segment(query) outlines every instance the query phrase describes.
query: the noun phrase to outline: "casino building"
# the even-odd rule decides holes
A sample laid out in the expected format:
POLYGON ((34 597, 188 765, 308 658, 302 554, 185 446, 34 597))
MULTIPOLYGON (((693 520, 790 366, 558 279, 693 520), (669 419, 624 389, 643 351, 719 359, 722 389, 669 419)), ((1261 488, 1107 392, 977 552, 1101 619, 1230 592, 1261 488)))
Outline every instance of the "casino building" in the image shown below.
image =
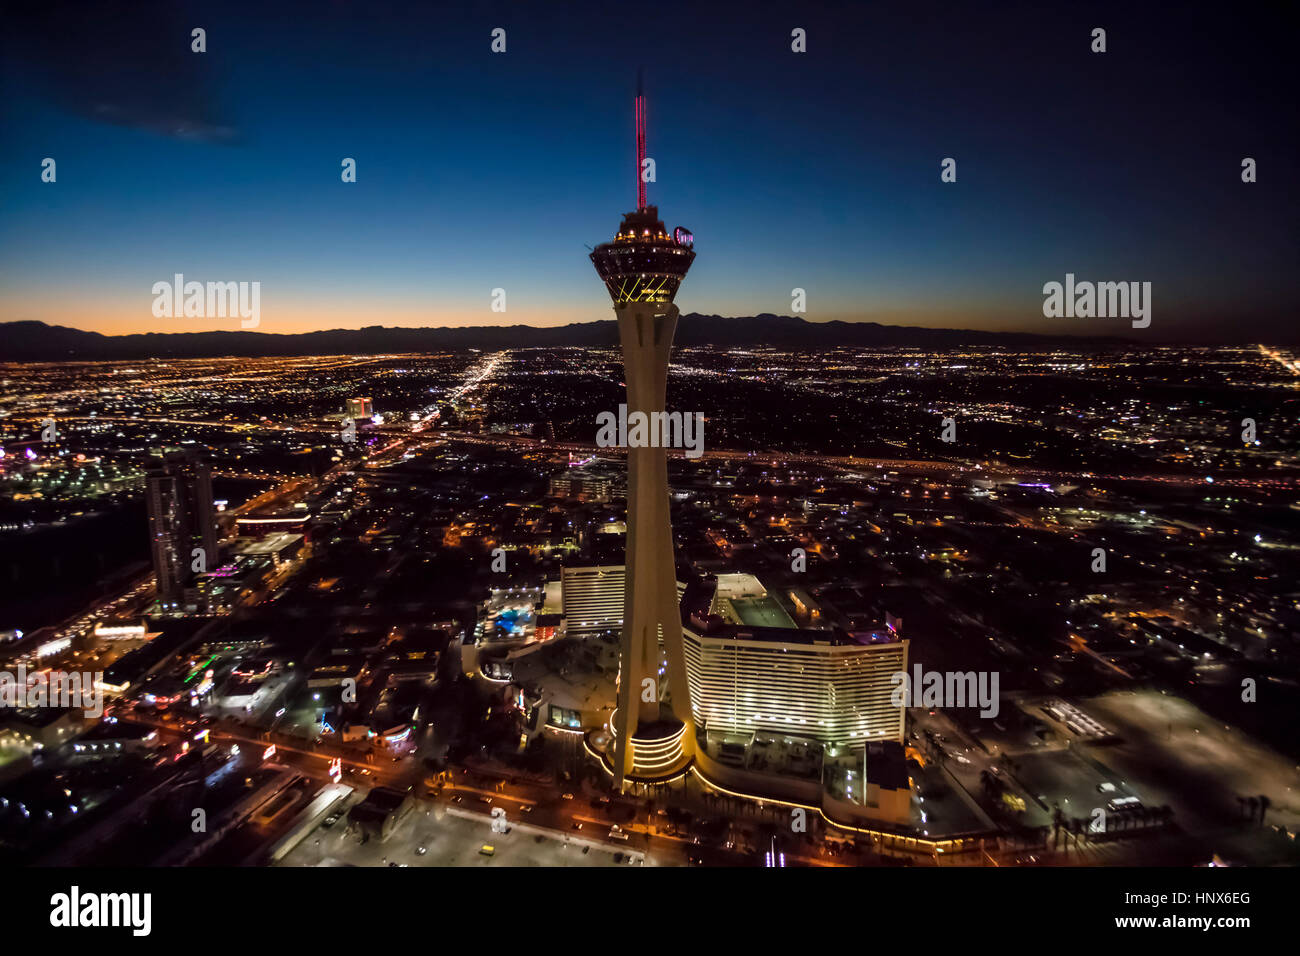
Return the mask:
POLYGON ((892 705, 893 674, 907 670, 907 643, 887 628, 868 632, 780 628, 754 628, 725 625, 697 632, 688 626, 684 631, 686 667, 697 734, 731 738, 750 738, 760 733, 795 734, 827 743, 850 746, 868 741, 903 741, 905 709, 892 705))
POLYGON ((853 826, 914 826, 918 819, 902 737, 904 709, 890 706, 891 675, 906 664, 906 643, 900 639, 876 642, 841 632, 788 631, 770 628, 742 629, 728 625, 702 633, 689 626, 683 629, 697 735, 692 769, 712 788, 738 795, 819 809, 830 819, 853 826))

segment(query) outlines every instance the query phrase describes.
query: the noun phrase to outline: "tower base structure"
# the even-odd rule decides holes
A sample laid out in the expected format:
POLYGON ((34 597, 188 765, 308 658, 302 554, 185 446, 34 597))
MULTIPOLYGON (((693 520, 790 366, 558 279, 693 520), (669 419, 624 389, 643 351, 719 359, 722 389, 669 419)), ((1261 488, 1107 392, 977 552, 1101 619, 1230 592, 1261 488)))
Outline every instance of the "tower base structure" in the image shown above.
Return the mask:
POLYGON ((600 762, 622 790, 637 784, 659 784, 674 780, 688 773, 695 764, 695 745, 692 726, 672 718, 649 724, 642 723, 625 743, 631 763, 620 776, 617 755, 621 734, 620 714, 615 710, 610 723, 610 731, 594 731, 585 737, 585 746, 588 752, 600 762))

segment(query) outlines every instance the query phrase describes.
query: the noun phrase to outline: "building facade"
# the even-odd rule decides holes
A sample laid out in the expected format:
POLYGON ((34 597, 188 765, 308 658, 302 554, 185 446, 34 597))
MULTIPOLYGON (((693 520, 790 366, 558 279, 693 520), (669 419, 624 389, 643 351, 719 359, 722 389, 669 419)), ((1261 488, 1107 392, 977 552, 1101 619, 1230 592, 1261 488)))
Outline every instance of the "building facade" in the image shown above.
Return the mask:
POLYGON ((346 403, 346 417, 356 420, 372 418, 374 413, 372 399, 368 397, 349 398, 346 403))
POLYGON ((896 685, 891 676, 907 669, 907 643, 887 629, 859 634, 824 630, 720 626, 706 632, 690 628, 684 630, 685 659, 694 719, 700 732, 751 736, 756 733, 786 733, 847 746, 873 741, 903 741, 905 710, 890 701, 896 685))
POLYGON ((181 609, 187 602, 185 590, 193 585, 198 575, 216 567, 218 563, 218 540, 210 467, 192 450, 168 451, 152 462, 146 472, 146 498, 151 544, 151 557, 156 576, 158 602, 165 609, 181 609))
POLYGON ((564 567, 561 573, 561 598, 566 634, 570 636, 590 636, 602 634, 617 634, 621 632, 624 610, 625 567, 621 564, 585 567, 564 567))

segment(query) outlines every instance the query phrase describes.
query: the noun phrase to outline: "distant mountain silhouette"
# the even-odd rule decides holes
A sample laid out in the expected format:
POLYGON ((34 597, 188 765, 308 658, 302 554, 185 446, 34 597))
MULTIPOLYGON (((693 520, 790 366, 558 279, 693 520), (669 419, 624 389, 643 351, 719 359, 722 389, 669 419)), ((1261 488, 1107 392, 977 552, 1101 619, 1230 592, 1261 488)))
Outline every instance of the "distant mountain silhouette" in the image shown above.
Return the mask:
MULTIPOLYGON (((237 356, 300 356, 304 355, 410 353, 471 348, 491 350, 537 347, 610 347, 618 345, 616 324, 612 319, 553 327, 535 327, 523 325, 425 328, 391 328, 375 326, 354 330, 339 329, 296 334, 280 334, 255 331, 219 331, 135 334, 112 336, 34 321, 0 323, 0 361, 58 361, 237 356)), ((1125 343, 1120 337, 1093 338, 899 326, 840 321, 817 323, 794 317, 769 314, 736 318, 691 313, 681 316, 675 338, 677 346, 713 345, 738 347, 769 346, 812 350, 843 346, 899 346, 942 347, 970 345, 1043 347, 1058 344, 1101 347, 1125 343)))

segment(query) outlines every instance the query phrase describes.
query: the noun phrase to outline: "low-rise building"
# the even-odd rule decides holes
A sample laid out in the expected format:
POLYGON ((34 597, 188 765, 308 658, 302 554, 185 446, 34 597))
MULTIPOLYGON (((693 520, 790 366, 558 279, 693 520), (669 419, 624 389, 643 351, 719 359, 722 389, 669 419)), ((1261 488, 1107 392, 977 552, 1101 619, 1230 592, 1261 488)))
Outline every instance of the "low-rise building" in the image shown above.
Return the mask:
POLYGON ((414 808, 415 800, 412 793, 381 786, 373 788, 362 801, 352 807, 348 813, 348 831, 369 838, 378 838, 382 843, 387 840, 414 808))

